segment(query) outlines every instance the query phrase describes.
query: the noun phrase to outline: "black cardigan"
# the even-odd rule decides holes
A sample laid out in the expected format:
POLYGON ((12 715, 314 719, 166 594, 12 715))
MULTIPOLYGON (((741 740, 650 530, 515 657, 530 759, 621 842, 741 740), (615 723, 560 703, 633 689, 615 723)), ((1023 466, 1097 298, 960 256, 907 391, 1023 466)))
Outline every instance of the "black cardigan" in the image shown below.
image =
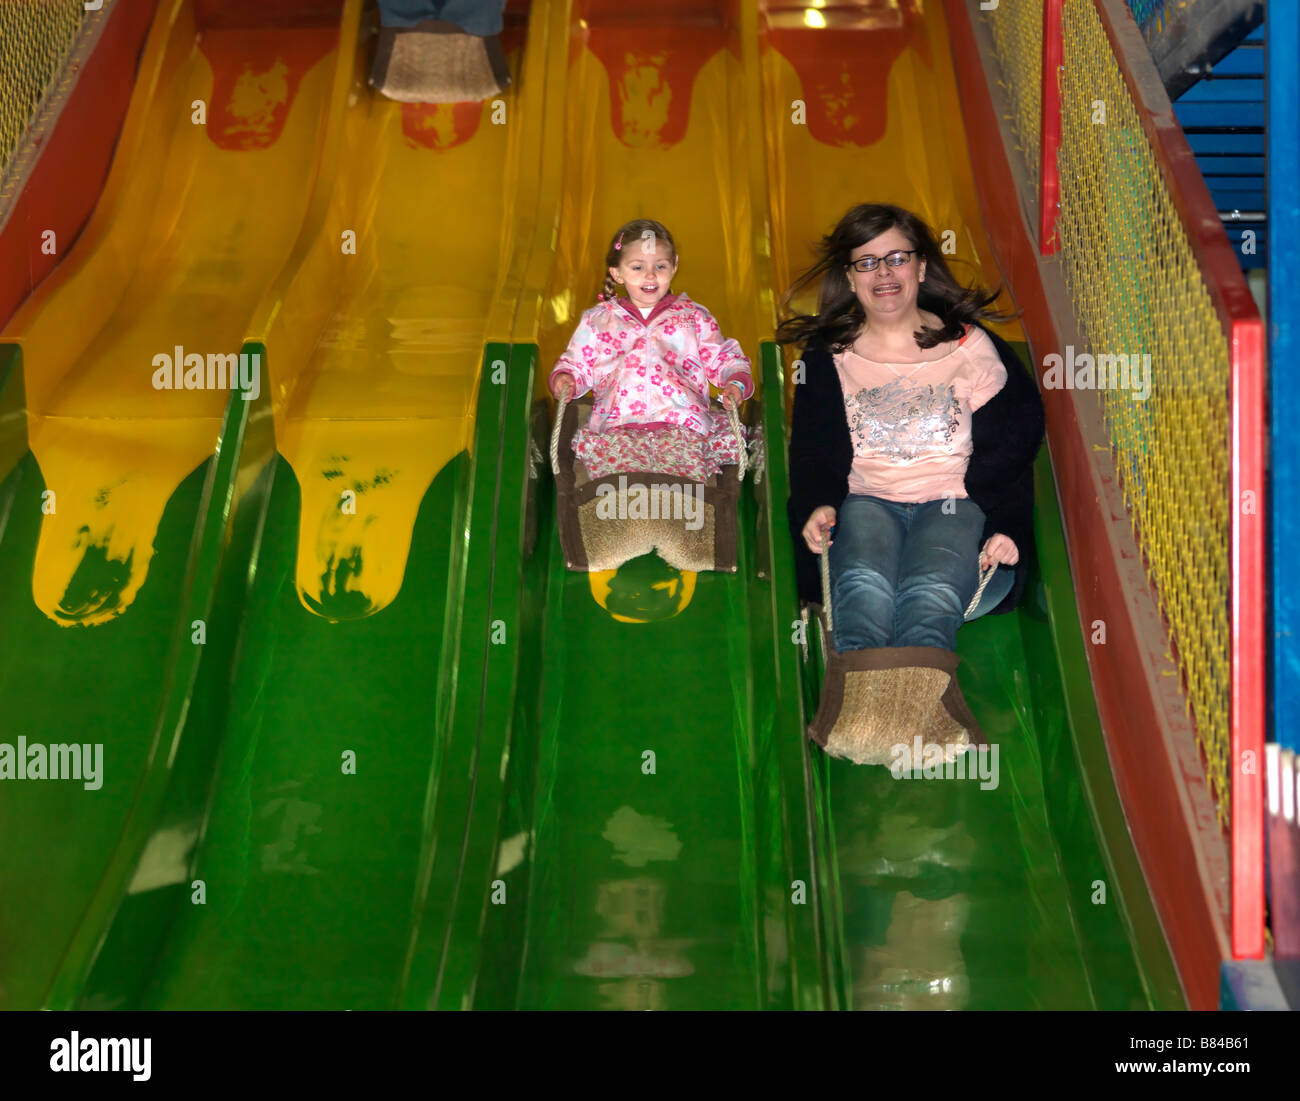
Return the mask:
MULTIPOLYGON (((993 613, 1012 611, 1022 595, 1033 546, 1033 463, 1045 433, 1043 406, 1036 384, 1006 340, 985 329, 997 348, 1008 373, 1004 388, 972 415, 972 453, 965 478, 966 493, 987 515, 981 544, 994 534, 1003 533, 1013 540, 1019 552, 1014 586, 993 613)), ((787 512, 795 547, 796 570, 800 599, 819 604, 822 599, 817 558, 809 551, 801 532, 813 510, 827 504, 839 510, 848 495, 848 480, 853 454, 842 387, 830 351, 813 343, 804 350, 805 381, 796 385, 789 451, 790 495, 787 512)))

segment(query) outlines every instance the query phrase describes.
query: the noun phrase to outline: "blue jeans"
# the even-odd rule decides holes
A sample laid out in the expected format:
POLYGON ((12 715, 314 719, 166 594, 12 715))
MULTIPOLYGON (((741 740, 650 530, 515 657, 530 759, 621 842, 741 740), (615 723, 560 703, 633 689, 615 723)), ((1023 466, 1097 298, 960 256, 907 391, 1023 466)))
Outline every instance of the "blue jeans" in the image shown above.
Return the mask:
POLYGON ((502 30, 505 0, 378 0, 382 27, 410 27, 429 19, 444 20, 458 25, 467 33, 482 37, 500 34, 502 30))
POLYGON ((849 495, 837 513, 836 534, 829 553, 833 607, 834 646, 837 652, 886 647, 926 646, 955 651, 955 636, 979 581, 978 559, 986 516, 970 498, 948 498, 915 504, 894 502, 871 496, 849 495))

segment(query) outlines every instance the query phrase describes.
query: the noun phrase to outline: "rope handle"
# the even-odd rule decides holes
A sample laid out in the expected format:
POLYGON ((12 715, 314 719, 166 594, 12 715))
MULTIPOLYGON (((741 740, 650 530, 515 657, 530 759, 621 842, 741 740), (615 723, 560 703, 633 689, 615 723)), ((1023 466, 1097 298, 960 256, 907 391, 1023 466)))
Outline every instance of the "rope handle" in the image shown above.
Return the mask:
POLYGON ((823 604, 827 633, 833 635, 833 628, 831 604, 829 564, 829 540, 824 530, 821 535, 822 549, 819 556, 820 564, 823 604))
MULTIPOLYGON (((820 555, 820 565, 823 605, 828 633, 833 633, 828 555, 829 543, 826 533, 822 532, 821 537, 822 549, 820 555)), ((971 615, 979 603, 983 593, 997 570, 997 563, 990 563, 986 570, 982 571, 978 587, 965 612, 966 617, 971 615)))
POLYGON ((981 572, 980 581, 976 591, 965 611, 965 616, 970 616, 978 605, 984 591, 998 569, 996 563, 990 563, 988 567, 981 572))
POLYGON ((747 445, 740 422, 738 409, 734 404, 728 408, 724 403, 724 409, 737 442, 739 459, 738 481, 744 481, 748 467, 747 445))
POLYGON ((570 402, 571 398, 559 397, 551 435, 550 448, 550 458, 553 475, 558 478, 559 470, 558 452, 560 436, 566 407, 570 402))

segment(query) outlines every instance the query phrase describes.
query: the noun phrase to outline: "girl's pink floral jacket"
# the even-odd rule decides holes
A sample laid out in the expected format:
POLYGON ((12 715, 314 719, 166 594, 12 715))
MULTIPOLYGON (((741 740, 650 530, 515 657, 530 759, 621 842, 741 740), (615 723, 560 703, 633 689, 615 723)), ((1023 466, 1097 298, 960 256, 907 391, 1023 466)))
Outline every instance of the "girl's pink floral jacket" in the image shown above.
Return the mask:
POLYGON ((574 398, 594 390, 593 411, 586 428, 595 432, 630 425, 668 424, 710 435, 715 424, 709 409, 708 384, 721 388, 731 381, 742 384, 744 399, 754 393, 750 362, 734 339, 724 339, 714 316, 684 293, 666 295, 645 320, 625 297, 603 302, 585 311, 564 354, 560 356, 549 378, 553 396, 558 375, 567 372, 574 380, 574 398))

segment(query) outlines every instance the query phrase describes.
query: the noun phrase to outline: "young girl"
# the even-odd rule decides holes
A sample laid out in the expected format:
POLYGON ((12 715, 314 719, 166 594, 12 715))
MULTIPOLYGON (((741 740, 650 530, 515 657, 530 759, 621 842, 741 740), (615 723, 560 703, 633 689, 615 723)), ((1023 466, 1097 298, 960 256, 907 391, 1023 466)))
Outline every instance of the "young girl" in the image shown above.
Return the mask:
POLYGON ((594 390, 594 406, 586 426, 574 433, 573 450, 593 479, 616 473, 660 472, 700 481, 739 461, 740 444, 725 417, 709 410, 709 384, 721 389, 723 405, 732 409, 754 392, 749 362, 734 339, 723 339, 718 323, 703 306, 670 289, 679 258, 670 232, 658 222, 639 218, 624 225, 612 238, 606 257, 608 272, 598 303, 584 312, 564 354, 560 356, 548 380, 553 397, 572 399, 594 390), (619 284, 627 290, 626 298, 617 295, 619 284))

